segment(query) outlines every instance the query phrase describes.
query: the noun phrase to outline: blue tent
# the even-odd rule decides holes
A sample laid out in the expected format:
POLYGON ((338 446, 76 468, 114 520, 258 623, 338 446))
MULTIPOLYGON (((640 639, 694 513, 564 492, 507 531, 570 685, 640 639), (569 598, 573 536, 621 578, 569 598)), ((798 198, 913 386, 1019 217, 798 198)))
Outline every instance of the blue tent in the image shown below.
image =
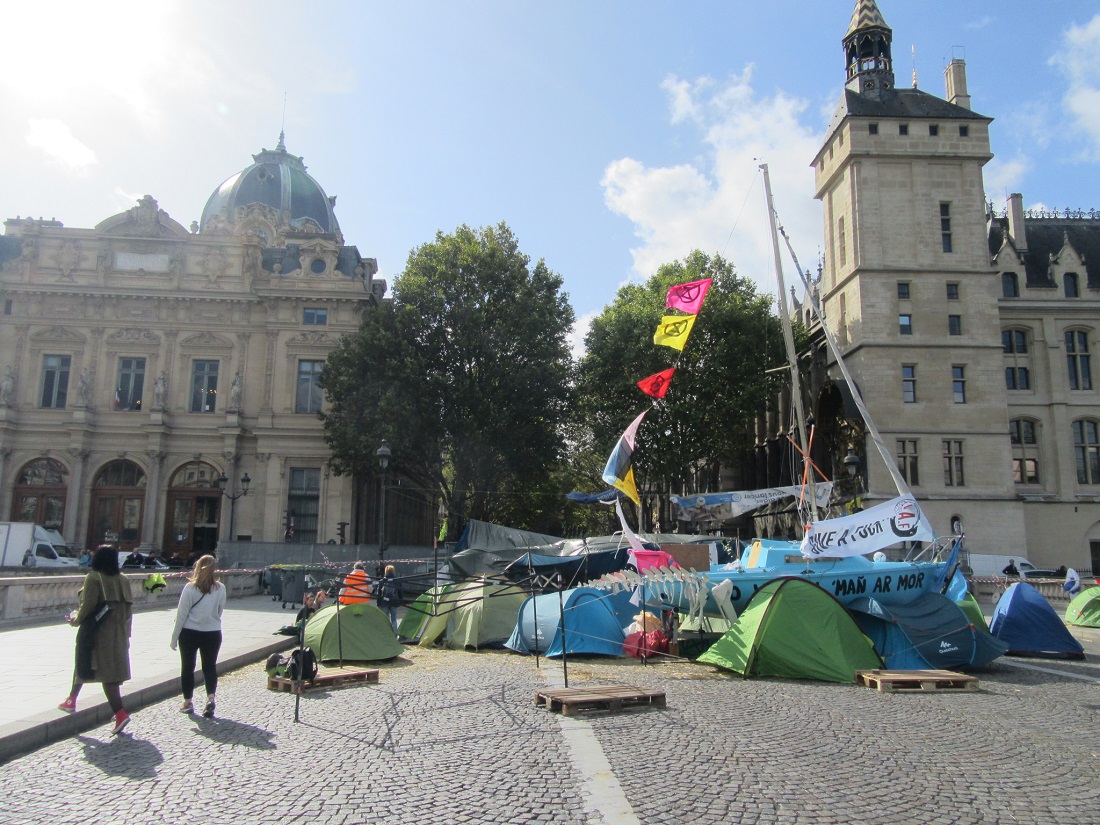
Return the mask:
POLYGON ((534 653, 537 645, 538 652, 551 657, 562 655, 561 620, 564 611, 564 622, 567 651, 570 655, 598 654, 622 656, 625 636, 622 626, 607 599, 607 594, 594 588, 582 587, 564 591, 560 596, 556 593, 530 597, 522 604, 515 630, 505 646, 520 653, 534 653))
POLYGON ((991 633, 1008 645, 1009 655, 1085 659, 1082 645, 1070 634, 1065 625, 1051 606, 1035 587, 1025 582, 1017 582, 1010 586, 997 602, 990 624, 991 633))
POLYGON ((863 631, 873 642, 887 669, 900 670, 945 669, 982 666, 1005 654, 1007 646, 982 628, 975 627, 960 606, 945 596, 930 591, 907 605, 883 604, 874 598, 860 598, 846 605, 863 631))

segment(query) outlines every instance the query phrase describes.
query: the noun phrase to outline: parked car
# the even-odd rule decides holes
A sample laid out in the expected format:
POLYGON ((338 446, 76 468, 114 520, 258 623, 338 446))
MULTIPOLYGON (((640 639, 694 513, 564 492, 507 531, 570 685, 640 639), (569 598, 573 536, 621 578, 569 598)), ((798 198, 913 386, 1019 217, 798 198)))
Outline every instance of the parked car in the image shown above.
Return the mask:
POLYGON ((1048 578, 1057 579, 1061 579, 1065 576, 1059 574, 1055 571, 1050 569, 1042 569, 1035 568, 1031 569, 1021 570, 1020 576, 1021 580, 1048 578))
POLYGON ((169 569, 167 565, 158 558, 152 555, 146 556, 137 552, 123 551, 119 551, 119 563, 120 569, 146 569, 165 570, 169 569))

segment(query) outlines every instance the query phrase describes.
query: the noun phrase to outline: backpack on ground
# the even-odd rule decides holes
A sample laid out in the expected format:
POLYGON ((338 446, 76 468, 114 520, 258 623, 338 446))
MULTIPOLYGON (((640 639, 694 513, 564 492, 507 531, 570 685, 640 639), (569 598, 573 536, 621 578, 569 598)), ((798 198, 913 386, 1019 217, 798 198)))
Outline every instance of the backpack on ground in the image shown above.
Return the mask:
POLYGON ((311 681, 316 678, 318 670, 317 659, 311 647, 295 648, 290 654, 286 667, 286 676, 293 681, 311 681))

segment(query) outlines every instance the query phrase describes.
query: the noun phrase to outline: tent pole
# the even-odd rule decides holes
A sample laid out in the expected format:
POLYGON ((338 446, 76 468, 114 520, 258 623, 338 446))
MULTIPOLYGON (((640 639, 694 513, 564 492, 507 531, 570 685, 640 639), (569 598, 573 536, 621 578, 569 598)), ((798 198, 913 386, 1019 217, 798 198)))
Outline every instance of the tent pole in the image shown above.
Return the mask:
POLYGON ((647 627, 648 623, 646 613, 646 604, 647 600, 646 593, 646 579, 642 578, 642 604, 641 604, 642 628, 641 647, 643 667, 647 667, 648 652, 647 641, 647 627))
POLYGON ((564 686, 568 689, 569 685, 567 662, 567 646, 564 613, 563 591, 564 579, 559 571, 558 578, 558 586, 560 626, 562 641, 562 658, 564 682, 564 686))
POLYGON ((536 665, 536 669, 540 669, 539 638, 539 628, 537 616, 537 594, 536 590, 537 582, 534 576, 534 572, 533 567, 529 565, 529 572, 533 614, 534 630, 533 634, 535 651, 536 665))

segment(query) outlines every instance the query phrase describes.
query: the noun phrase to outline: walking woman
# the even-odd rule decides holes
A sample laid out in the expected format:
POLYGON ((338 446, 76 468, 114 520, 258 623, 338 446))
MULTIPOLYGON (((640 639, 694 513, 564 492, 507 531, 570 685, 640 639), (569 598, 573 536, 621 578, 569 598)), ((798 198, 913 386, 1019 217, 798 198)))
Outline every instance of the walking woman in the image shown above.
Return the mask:
POLYGON ((205 554, 195 563, 191 577, 181 593, 170 648, 179 650, 181 658, 181 684, 184 701, 180 712, 190 713, 194 711, 192 700, 195 684, 196 653, 200 657, 207 698, 203 716, 212 719, 215 711, 215 696, 217 685, 217 656, 222 642, 221 621, 226 599, 226 590, 223 584, 214 579, 215 557, 205 554))
POLYGON ((78 627, 76 658, 76 673, 71 699, 75 710, 75 696, 81 683, 100 682, 114 717, 113 735, 121 733, 131 718, 124 708, 121 697, 121 684, 131 678, 129 652, 132 618, 132 597, 129 579, 120 573, 117 549, 112 545, 100 545, 92 556, 91 569, 85 579, 79 595, 79 608, 70 615, 69 623, 78 627))

